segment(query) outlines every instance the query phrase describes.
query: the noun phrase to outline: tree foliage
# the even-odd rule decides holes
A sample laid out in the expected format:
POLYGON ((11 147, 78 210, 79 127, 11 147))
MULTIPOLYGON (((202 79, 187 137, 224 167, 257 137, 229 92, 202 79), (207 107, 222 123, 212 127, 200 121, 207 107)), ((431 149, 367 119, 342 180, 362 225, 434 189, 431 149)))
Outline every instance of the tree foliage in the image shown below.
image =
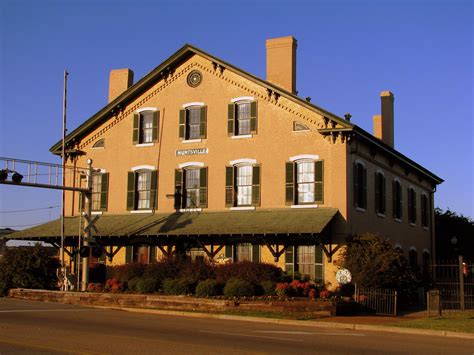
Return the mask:
POLYGON ((0 293, 11 288, 53 289, 57 287, 57 281, 56 270, 58 266, 57 261, 50 256, 47 249, 38 244, 32 247, 19 247, 6 249, 5 253, 0 263, 0 293))
POLYGON ((459 255, 463 255, 468 260, 474 260, 474 220, 468 217, 455 213, 448 208, 446 211, 436 207, 435 212, 436 251, 437 259, 451 259, 459 255), (457 244, 452 244, 451 239, 455 236, 457 240, 457 244))
POLYGON ((413 292, 417 285, 416 277, 403 254, 392 246, 389 241, 383 240, 376 235, 368 234, 356 236, 349 239, 347 246, 343 252, 343 259, 339 262, 340 266, 349 269, 352 274, 352 282, 357 284, 358 287, 368 287, 394 289, 405 294, 413 292))

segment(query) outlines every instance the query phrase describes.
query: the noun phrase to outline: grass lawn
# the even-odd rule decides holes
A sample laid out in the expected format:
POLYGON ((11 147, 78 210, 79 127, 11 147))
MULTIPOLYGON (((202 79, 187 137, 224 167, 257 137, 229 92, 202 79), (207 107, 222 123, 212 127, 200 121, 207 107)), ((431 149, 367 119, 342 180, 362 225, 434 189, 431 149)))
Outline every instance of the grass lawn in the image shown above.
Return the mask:
POLYGON ((429 329, 434 330, 441 330, 459 332, 474 333, 474 311, 464 311, 466 312, 447 313, 449 312, 444 313, 441 317, 425 318, 398 322, 386 324, 388 326, 393 326, 407 328, 429 329))

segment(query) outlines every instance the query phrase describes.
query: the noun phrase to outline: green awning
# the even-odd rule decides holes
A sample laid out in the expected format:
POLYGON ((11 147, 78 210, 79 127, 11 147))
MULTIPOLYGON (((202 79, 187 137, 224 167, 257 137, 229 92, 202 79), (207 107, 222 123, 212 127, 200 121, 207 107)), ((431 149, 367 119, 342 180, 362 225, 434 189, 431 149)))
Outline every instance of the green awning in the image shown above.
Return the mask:
MULTIPOLYGON (((321 208, 293 209, 237 211, 209 212, 192 212, 165 214, 156 213, 152 214, 137 214, 133 213, 117 215, 99 215, 95 225, 96 229, 91 233, 95 237, 163 236, 238 235, 313 234, 320 234, 336 214, 338 210, 334 208, 321 208)), ((59 219, 48 223, 10 234, 3 238, 10 240, 43 240, 59 238, 61 232, 59 219)), ((65 237, 69 238, 78 236, 82 227, 83 217, 66 217, 65 222, 65 237)))

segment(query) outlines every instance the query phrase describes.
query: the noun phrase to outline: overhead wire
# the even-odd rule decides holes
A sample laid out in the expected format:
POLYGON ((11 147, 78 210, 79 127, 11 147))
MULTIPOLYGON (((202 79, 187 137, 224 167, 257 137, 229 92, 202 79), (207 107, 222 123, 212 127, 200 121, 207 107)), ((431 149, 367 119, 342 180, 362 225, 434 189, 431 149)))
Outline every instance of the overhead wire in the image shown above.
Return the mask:
POLYGON ((30 209, 18 210, 4 211, 0 211, 0 213, 15 213, 28 212, 41 210, 45 210, 49 209, 58 208, 62 206, 58 205, 57 206, 53 206, 45 207, 30 209))

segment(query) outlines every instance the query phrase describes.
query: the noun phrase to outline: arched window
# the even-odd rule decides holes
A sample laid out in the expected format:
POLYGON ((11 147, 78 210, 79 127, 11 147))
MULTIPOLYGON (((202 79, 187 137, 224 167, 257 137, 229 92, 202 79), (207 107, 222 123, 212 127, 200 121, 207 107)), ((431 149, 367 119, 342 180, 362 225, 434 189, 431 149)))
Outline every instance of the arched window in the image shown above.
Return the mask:
POLYGON ((414 224, 415 224, 417 220, 416 199, 416 193, 413 187, 409 187, 408 190, 408 198, 407 196, 408 204, 408 215, 409 223, 414 224))
POLYGON ((189 164, 184 164, 180 165, 180 169, 175 170, 175 206, 176 210, 185 209, 207 208, 207 200, 208 168, 202 163, 191 163, 189 164))
POLYGON ((429 275, 430 271, 430 266, 431 262, 430 259, 430 255, 429 251, 425 250, 424 250, 422 254, 422 268, 423 274, 425 278, 429 275))
POLYGON ((430 215, 429 210, 430 212, 428 201, 428 196, 424 193, 422 193, 421 196, 421 217, 422 227, 423 227, 427 228, 429 225, 429 217, 430 215))
POLYGON ((412 247, 409 252, 409 263, 410 267, 414 270, 416 270, 418 266, 418 255, 416 249, 412 247))
POLYGON ((156 204, 157 178, 157 171, 152 167, 148 168, 148 167, 141 167, 133 168, 131 172, 128 173, 127 207, 128 210, 146 210, 155 209, 156 204))
POLYGON ((207 124, 207 107, 202 103, 196 102, 192 103, 183 105, 183 109, 180 110, 179 123, 179 138, 185 141, 206 138, 207 124))
POLYGON ((147 109, 142 109, 134 115, 133 126, 133 143, 137 145, 138 144, 150 144, 158 140, 158 131, 159 111, 155 109, 151 108, 145 108, 147 109))
POLYGON ((94 149, 105 148, 105 139, 103 138, 101 139, 100 139, 93 144, 92 148, 94 149))
POLYGON ((231 136, 248 136, 256 133, 257 127, 257 105, 256 101, 253 101, 253 97, 244 97, 240 98, 232 99, 232 103, 228 105, 228 134, 231 136))
POLYGON ((375 207, 376 213, 381 215, 385 215, 386 209, 386 180, 384 175, 382 171, 377 171, 375 174, 375 207))
POLYGON ((392 195, 393 201, 393 215, 394 219, 399 220, 403 219, 402 218, 402 187, 400 181, 396 178, 393 182, 393 191, 392 195))
POLYGON ((295 160, 286 163, 286 205, 309 205, 317 203, 323 204, 324 180, 323 161, 306 158, 295 160))
POLYGON ((367 207, 367 170, 365 166, 362 162, 358 161, 354 163, 353 172, 353 185, 354 207, 365 210, 367 207))
POLYGON ((231 161, 232 166, 226 166, 226 192, 225 197, 226 207, 233 207, 256 206, 260 206, 260 165, 256 164, 256 161, 252 159, 243 159, 235 161, 231 161))

